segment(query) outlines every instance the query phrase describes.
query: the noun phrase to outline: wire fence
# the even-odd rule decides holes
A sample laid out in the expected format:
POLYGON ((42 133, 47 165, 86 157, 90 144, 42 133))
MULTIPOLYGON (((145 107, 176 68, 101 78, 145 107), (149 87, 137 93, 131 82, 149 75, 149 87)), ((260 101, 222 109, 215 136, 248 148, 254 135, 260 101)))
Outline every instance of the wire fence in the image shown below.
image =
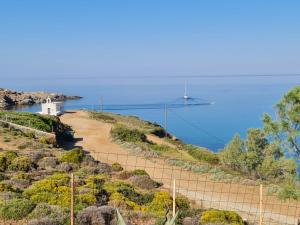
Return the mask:
MULTIPOLYGON (((176 180, 176 194, 180 194, 187 197, 198 207, 204 209, 214 209, 234 211, 238 213, 248 224, 279 225, 295 225, 299 224, 300 206, 298 201, 290 199, 285 201, 278 199, 277 195, 268 193, 267 189, 264 185, 261 194, 260 185, 238 182, 231 180, 213 180, 210 174, 198 174, 187 169, 178 166, 170 165, 170 160, 158 157, 147 157, 139 155, 104 152, 90 152, 94 158, 104 163, 112 164, 116 162, 120 163, 124 170, 131 171, 138 169, 145 170, 154 181, 164 184, 161 188, 171 193, 173 188, 173 181, 176 180)), ((24 219, 19 221, 15 219, 10 220, 0 221, 0 225, 12 225, 27 224, 30 219, 24 219)), ((2 192, 0 196, 2 200, 1 204, 8 204, 6 209, 9 211, 11 197, 8 193, 2 192)), ((79 176, 75 176, 74 179, 75 190, 74 195, 74 202, 76 202, 80 192, 76 187, 80 182, 79 176)), ((95 186, 93 192, 99 191, 95 186)), ((25 209, 20 208, 20 213, 25 209)), ((75 220, 74 224, 80 224, 75 220)))
POLYGON ((169 159, 155 158, 148 158, 140 156, 128 154, 111 153, 103 152, 92 152, 91 154, 98 160, 109 163, 119 162, 125 170, 143 169, 156 181, 163 183, 163 187, 171 191, 173 179, 176 179, 176 192, 182 194, 195 202, 200 208, 211 208, 234 211, 240 214, 242 218, 254 224, 259 224, 260 216, 263 218, 263 224, 268 225, 291 224, 297 224, 300 214, 300 206, 298 201, 290 199, 286 200, 280 200, 277 195, 268 193, 267 188, 263 188, 262 199, 262 208, 260 209, 261 205, 260 190, 260 185, 238 182, 232 179, 219 181, 215 180, 208 174, 198 174, 181 167, 170 165, 169 159))

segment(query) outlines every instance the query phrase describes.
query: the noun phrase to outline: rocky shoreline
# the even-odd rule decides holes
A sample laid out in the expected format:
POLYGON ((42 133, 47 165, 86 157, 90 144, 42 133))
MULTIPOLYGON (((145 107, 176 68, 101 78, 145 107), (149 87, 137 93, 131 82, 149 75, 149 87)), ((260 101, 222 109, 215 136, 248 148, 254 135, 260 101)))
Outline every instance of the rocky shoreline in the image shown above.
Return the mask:
POLYGON ((48 97, 49 97, 53 100, 58 101, 75 100, 80 99, 83 97, 77 96, 69 96, 59 93, 49 93, 41 91, 39 92, 20 92, 12 90, 1 88, 0 89, 0 108, 7 108, 20 105, 30 105, 37 104, 45 102, 48 97))

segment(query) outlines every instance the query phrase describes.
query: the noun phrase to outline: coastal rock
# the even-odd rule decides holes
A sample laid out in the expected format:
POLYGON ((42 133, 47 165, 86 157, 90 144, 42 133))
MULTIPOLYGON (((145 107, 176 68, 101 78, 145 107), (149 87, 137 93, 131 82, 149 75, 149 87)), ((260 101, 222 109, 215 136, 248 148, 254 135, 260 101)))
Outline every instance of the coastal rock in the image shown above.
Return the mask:
POLYGON ((67 96, 63 94, 57 93, 37 92, 19 92, 7 89, 1 88, 0 89, 0 108, 7 108, 12 106, 23 105, 30 105, 37 104, 45 102, 48 97, 55 101, 59 101, 74 100, 82 98, 79 96, 67 96))

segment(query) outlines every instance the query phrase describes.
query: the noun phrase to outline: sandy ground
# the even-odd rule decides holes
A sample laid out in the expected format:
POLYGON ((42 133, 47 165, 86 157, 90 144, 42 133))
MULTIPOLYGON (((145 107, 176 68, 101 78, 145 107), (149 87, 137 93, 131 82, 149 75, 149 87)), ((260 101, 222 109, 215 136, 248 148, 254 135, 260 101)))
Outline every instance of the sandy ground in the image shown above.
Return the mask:
MULTIPOLYGON (((86 112, 82 111, 74 111, 64 114, 61 118, 62 122, 71 126, 75 132, 75 138, 77 139, 76 146, 81 146, 85 150, 89 152, 98 160, 109 163, 118 162, 127 170, 139 169, 145 169, 150 175, 155 180, 163 183, 165 188, 171 191, 174 178, 176 181, 176 191, 186 196, 202 207, 213 208, 237 211, 244 218, 258 223, 260 214, 259 199, 259 187, 254 185, 244 185, 231 182, 229 183, 211 180, 207 175, 200 175, 175 166, 171 166, 163 159, 145 158, 141 156, 137 156, 130 153, 129 150, 111 141, 110 132, 112 125, 100 121, 96 121, 89 118, 86 112)), ((285 202, 279 201, 276 197, 267 195, 264 190, 263 197, 263 224, 297 224, 298 215, 300 215, 300 207, 297 202, 290 200, 285 202)), ((156 137, 147 137, 152 141, 161 144, 170 145, 163 140, 156 137)))

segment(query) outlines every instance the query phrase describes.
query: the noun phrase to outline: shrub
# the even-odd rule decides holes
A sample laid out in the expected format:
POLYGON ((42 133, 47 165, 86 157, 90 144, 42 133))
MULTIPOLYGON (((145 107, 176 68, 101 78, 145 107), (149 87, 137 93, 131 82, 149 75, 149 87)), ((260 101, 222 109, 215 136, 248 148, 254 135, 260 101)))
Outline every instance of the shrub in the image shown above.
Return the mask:
POLYGON ((209 163, 212 164, 217 164, 219 163, 219 159, 218 155, 208 150, 201 148, 190 145, 186 145, 188 146, 186 147, 189 154, 196 159, 200 161, 204 161, 209 163))
POLYGON ((18 156, 17 153, 16 153, 12 151, 7 151, 0 154, 0 172, 4 172, 15 158, 18 156))
POLYGON ((4 117, 7 116, 11 122, 24 126, 28 126, 30 120, 30 127, 39 130, 47 132, 52 132, 53 129, 57 134, 58 134, 63 132, 66 128, 66 126, 60 122, 59 118, 54 116, 43 115, 26 112, 16 112, 8 111, 10 112, 2 111, 0 113, 0 117, 4 117))
POLYGON ((116 172, 122 171, 123 169, 123 167, 121 166, 122 165, 116 162, 112 164, 112 170, 116 172))
POLYGON ((244 225, 244 223, 241 217, 236 213, 231 211, 227 211, 219 210, 212 209, 212 210, 205 211, 201 216, 200 221, 203 224, 212 223, 229 224, 240 225, 244 225))
POLYGON ((84 158, 85 157, 84 152, 82 149, 76 148, 75 149, 65 152, 61 158, 61 161, 64 162, 73 163, 78 164, 82 162, 84 158))
POLYGON ((29 200, 25 199, 13 199, 13 200, 0 204, 0 217, 3 219, 18 220, 24 218, 30 213, 31 213, 34 208, 35 208, 35 204, 29 200))
POLYGON ((0 156, 0 171, 3 172, 7 169, 7 160, 5 156, 1 155, 0 156))
POLYGON ((45 157, 41 159, 38 163, 39 168, 47 169, 51 168, 55 168, 59 163, 57 158, 55 157, 45 157))
POLYGON ((286 185, 280 189, 278 195, 279 198, 283 200, 289 199, 293 199, 297 200, 300 199, 300 190, 298 190, 294 187, 291 185, 286 185))
POLYGON ((97 225, 110 224, 114 224, 116 223, 115 218, 115 209, 111 207, 107 206, 103 206, 99 207, 92 206, 87 208, 86 208, 79 212, 76 219, 77 219, 79 225, 91 225, 89 224, 97 225))
POLYGON ((62 208, 58 206, 48 205, 50 204, 44 203, 41 203, 37 204, 34 210, 29 214, 28 218, 33 219, 39 219, 47 217, 56 220, 59 225, 62 221, 66 221, 68 217, 68 212, 67 208, 62 208))
POLYGON ((118 122, 113 117, 101 112, 90 112, 90 116, 94 119, 99 120, 110 123, 113 123, 118 122))
POLYGON ((137 169, 133 171, 132 170, 132 174, 138 176, 143 176, 144 175, 149 176, 149 175, 145 170, 141 169, 137 169))
POLYGON ((154 198, 152 202, 146 206, 145 211, 148 211, 153 213, 158 216, 164 216, 164 215, 166 211, 166 207, 169 208, 171 208, 172 204, 172 200, 169 194, 166 192, 160 191, 162 192, 157 192, 154 194, 154 198))
POLYGON ((30 147, 31 145, 32 147, 32 143, 30 142, 25 142, 27 143, 23 143, 18 146, 19 151, 20 150, 23 150, 30 147))
POLYGON ((161 184, 157 182, 152 180, 148 175, 135 175, 129 178, 129 179, 132 183, 133 184, 138 187, 144 189, 152 189, 157 188, 161 186, 161 184))
POLYGON ((64 207, 68 207, 70 204, 70 188, 69 184, 70 180, 69 176, 66 174, 54 174, 36 182, 32 184, 33 185, 29 188, 24 190, 23 195, 28 198, 30 198, 33 202, 38 203, 48 203, 52 205, 56 205, 64 207))
POLYGON ((172 148, 166 145, 151 144, 149 145, 152 150, 159 152, 169 152, 174 151, 174 148, 172 148))
POLYGON ((178 209, 179 210, 181 211, 190 209, 190 203, 189 199, 183 196, 177 196, 175 200, 176 206, 178 209))
POLYGON ((134 142, 132 143, 139 142, 146 142, 147 140, 146 135, 136 129, 130 129, 124 126, 120 125, 117 125, 119 126, 115 126, 111 131, 111 134, 114 139, 119 140, 123 142, 134 142))
POLYGON ((16 152, 12 151, 6 151, 3 155, 7 160, 8 164, 10 164, 16 157, 17 159, 18 154, 16 152))
POLYGON ((25 156, 19 156, 12 161, 11 165, 9 165, 9 169, 15 171, 22 171, 27 172, 34 168, 36 168, 36 166, 29 157, 25 156))
POLYGON ((147 193, 143 194, 136 192, 134 188, 130 186, 123 186, 119 188, 118 188, 117 192, 121 194, 125 197, 129 199, 130 201, 134 202, 139 205, 144 205, 149 203, 153 200, 154 196, 154 194, 152 193, 147 193))

